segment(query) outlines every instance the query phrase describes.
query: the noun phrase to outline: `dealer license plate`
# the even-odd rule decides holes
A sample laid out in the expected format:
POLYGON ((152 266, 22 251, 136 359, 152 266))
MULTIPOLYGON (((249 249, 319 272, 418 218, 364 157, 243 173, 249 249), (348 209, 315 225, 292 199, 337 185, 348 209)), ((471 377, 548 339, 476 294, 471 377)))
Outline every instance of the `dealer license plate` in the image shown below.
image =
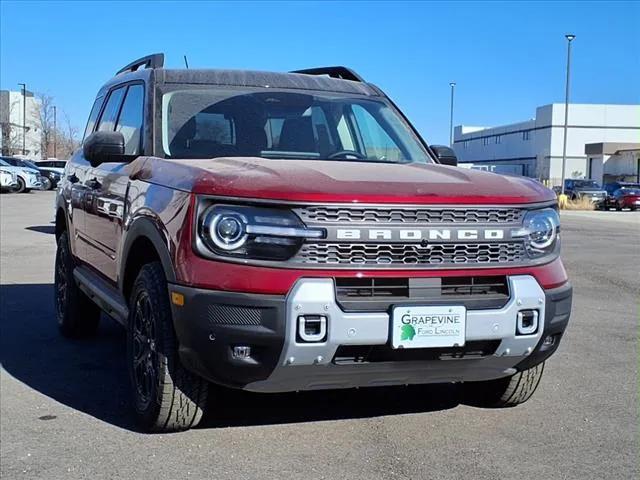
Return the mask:
POLYGON ((462 306, 397 306, 393 308, 391 341, 393 349, 404 348, 431 348, 461 346, 465 345, 466 317, 466 308, 462 306))

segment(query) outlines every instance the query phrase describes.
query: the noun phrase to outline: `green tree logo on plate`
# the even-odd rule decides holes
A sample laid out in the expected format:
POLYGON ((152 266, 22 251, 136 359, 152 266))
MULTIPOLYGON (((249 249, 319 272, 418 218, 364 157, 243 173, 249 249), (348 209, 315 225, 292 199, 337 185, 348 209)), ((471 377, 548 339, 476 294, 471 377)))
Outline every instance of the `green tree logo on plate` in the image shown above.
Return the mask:
POLYGON ((401 336, 400 340, 413 340, 413 339, 416 334, 415 330, 413 326, 408 324, 406 324, 402 326, 401 331, 401 336))

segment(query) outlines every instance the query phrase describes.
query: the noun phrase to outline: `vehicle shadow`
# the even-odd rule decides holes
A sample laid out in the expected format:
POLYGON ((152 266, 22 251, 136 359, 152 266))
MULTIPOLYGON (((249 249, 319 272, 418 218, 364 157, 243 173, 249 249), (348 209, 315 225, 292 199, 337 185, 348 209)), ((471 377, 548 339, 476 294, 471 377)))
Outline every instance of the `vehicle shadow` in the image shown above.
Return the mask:
POLYGON ((25 227, 26 230, 32 231, 45 234, 54 234, 55 232, 55 225, 39 225, 37 226, 33 226, 25 227))
MULTIPOLYGON (((130 395, 125 362, 126 347, 124 329, 103 315, 98 335, 94 338, 79 340, 64 339, 58 332, 53 310, 53 284, 12 284, 0 286, 0 310, 1 314, 0 361, 8 374, 33 389, 67 406, 124 429, 139 431, 131 412, 130 395)), ((375 388, 279 394, 258 394, 213 387, 202 428, 281 424, 437 411, 453 408, 461 403, 460 391, 454 384, 389 388, 375 388)))

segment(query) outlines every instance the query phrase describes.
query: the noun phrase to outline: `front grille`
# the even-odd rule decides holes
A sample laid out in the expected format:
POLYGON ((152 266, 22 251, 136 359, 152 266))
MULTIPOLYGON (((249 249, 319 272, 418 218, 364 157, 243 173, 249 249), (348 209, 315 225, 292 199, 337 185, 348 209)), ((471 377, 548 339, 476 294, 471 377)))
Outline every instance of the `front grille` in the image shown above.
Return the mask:
POLYGON ((352 299, 373 298, 410 298, 409 278, 383 278, 338 278, 335 280, 336 284, 336 296, 339 301, 346 301, 352 299))
POLYGON ((339 346, 333 359, 333 363, 340 365, 359 363, 395 362, 408 361, 426 361, 481 358, 494 354, 500 344, 500 340, 492 340, 488 341, 469 341, 462 347, 411 349, 393 349, 386 345, 358 346, 339 346))
POLYGON ((418 244, 394 244, 334 243, 314 242, 303 244, 301 248, 291 261, 303 264, 327 266, 335 265, 374 266, 397 265, 418 266, 441 265, 464 265, 507 264, 525 261, 526 254, 523 243, 519 242, 487 243, 468 243, 432 244, 425 246, 418 244))
POLYGON ((336 300, 344 311, 388 311, 393 304, 438 305, 443 304, 452 305, 463 305, 469 310, 502 308, 509 300, 510 296, 508 280, 506 276, 489 276, 473 277, 396 278, 336 278, 336 300))
POLYGON ((372 223, 397 223, 401 224, 414 223, 438 223, 449 224, 453 223, 474 224, 486 223, 491 224, 501 224, 518 223, 522 220, 523 210, 518 208, 442 208, 394 207, 372 207, 354 208, 323 206, 311 206, 295 209, 295 213, 306 223, 340 223, 349 222, 372 223))

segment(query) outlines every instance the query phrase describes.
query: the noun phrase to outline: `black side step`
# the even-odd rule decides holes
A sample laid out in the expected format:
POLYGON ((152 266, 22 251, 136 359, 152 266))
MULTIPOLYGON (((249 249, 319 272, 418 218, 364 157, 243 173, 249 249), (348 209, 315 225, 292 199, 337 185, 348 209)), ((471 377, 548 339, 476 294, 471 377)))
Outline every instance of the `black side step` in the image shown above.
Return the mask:
POLYGON ((79 288, 106 313, 120 323, 126 326, 128 315, 128 308, 125 299, 119 291, 104 280, 97 274, 85 266, 79 266, 74 269, 74 277, 79 288))

